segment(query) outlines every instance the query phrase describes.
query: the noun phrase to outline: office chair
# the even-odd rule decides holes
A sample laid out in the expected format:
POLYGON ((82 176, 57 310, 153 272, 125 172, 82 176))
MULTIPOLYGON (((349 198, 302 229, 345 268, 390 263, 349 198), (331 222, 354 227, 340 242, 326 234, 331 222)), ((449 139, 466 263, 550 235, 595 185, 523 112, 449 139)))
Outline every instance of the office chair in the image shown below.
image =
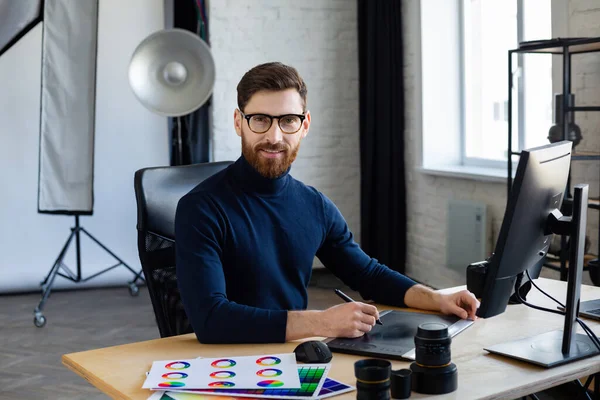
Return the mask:
POLYGON ((154 167, 137 170, 134 177, 134 184, 137 206, 138 251, 161 338, 193 332, 185 313, 178 290, 175 266, 175 250, 174 223, 177 204, 182 197, 202 181, 233 163, 228 161, 180 166, 154 167))

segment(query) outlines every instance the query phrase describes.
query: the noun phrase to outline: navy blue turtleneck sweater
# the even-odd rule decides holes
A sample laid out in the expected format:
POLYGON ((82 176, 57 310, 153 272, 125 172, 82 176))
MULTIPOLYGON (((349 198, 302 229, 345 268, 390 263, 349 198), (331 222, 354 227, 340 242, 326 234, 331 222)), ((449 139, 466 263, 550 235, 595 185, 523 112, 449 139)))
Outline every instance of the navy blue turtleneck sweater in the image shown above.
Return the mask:
POLYGON ((242 156, 232 165, 204 181, 179 201, 175 222, 177 280, 185 310, 198 340, 203 343, 263 343, 284 342, 286 335, 287 310, 302 310, 307 308, 307 289, 315 256, 349 287, 360 292, 363 298, 390 305, 403 306, 404 294, 415 282, 369 257, 357 245, 344 219, 335 205, 323 194, 293 178, 288 172, 279 178, 269 179, 260 175, 242 156))

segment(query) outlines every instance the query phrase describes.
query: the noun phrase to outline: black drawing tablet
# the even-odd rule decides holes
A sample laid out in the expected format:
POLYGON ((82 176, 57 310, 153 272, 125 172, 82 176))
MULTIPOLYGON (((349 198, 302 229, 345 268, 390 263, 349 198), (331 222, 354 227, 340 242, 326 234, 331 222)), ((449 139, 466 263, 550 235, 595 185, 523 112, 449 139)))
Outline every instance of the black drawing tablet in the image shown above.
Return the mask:
POLYGON ((453 337, 471 325, 474 321, 460 319, 459 317, 406 311, 387 310, 380 313, 380 319, 384 325, 375 325, 370 332, 359 338, 329 338, 325 340, 331 351, 356 355, 402 360, 414 360, 414 337, 420 324, 427 322, 439 322, 448 325, 449 333, 453 337))

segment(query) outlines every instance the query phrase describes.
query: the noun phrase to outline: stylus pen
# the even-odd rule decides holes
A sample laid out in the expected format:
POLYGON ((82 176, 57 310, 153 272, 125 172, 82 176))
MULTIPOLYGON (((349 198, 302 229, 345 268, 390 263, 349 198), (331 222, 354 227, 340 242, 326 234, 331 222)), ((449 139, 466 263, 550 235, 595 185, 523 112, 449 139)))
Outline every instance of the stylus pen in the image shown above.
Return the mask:
MULTIPOLYGON (((336 289, 334 290, 337 295, 345 301, 348 302, 353 302, 355 301, 340 290, 338 289, 336 289)), ((384 325, 383 324, 379 319, 376 319, 376 323, 380 325, 384 325)))

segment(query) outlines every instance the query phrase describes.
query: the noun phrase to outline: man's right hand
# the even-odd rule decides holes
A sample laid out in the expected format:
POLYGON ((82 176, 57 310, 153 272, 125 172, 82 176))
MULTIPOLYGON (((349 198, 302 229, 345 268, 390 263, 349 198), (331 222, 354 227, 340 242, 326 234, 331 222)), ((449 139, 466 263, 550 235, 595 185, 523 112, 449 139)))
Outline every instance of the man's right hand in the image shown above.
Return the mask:
POLYGON ((353 338, 362 336, 371 330, 379 316, 377 308, 375 306, 359 302, 349 302, 342 304, 336 305, 321 312, 321 326, 323 333, 319 336, 353 338))
POLYGON ((377 308, 371 305, 359 302, 350 302, 337 305, 322 311, 313 310, 303 311, 288 311, 288 315, 286 327, 286 341, 316 336, 325 337, 339 337, 352 338, 359 337, 370 331, 375 324, 379 314, 377 308))

